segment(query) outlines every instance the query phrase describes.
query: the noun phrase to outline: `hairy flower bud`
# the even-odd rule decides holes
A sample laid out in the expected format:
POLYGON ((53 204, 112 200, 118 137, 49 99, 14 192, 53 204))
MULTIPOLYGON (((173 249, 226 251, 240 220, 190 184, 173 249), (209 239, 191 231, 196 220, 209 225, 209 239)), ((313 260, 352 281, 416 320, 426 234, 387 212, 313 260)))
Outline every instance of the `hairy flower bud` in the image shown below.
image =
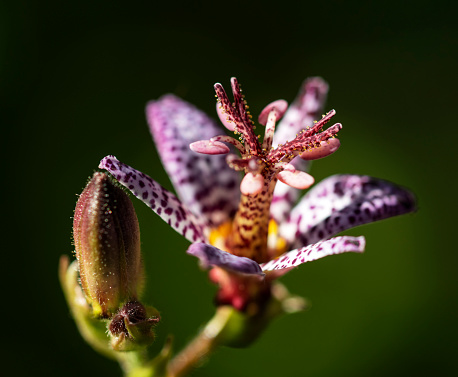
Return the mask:
POLYGON ((95 317, 101 317, 108 318, 115 314, 125 302, 135 300, 137 293, 137 288, 142 279, 142 266, 140 252, 140 239, 139 226, 133 205, 127 195, 121 188, 117 187, 105 173, 96 172, 80 196, 75 209, 73 225, 73 233, 82 287, 95 317))

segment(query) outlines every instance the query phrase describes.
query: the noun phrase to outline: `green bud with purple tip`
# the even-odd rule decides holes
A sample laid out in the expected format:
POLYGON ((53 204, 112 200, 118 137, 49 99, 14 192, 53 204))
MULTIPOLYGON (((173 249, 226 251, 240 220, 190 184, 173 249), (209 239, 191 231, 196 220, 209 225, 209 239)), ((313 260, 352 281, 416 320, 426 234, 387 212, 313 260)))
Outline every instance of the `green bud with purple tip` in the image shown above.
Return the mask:
POLYGON ((133 205, 125 192, 115 184, 106 173, 96 172, 80 196, 75 209, 73 225, 73 234, 82 287, 87 301, 91 306, 94 317, 101 318, 111 318, 126 302, 137 300, 137 290, 142 281, 143 274, 140 250, 140 238, 139 225, 133 205))

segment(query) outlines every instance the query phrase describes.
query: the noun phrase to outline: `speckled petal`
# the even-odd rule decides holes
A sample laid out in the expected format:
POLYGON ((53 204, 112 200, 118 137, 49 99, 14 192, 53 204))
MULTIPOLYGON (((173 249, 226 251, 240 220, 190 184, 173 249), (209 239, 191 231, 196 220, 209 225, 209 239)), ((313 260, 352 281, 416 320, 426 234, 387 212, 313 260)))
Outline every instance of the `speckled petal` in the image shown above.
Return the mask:
POLYGON ((158 150, 165 168, 181 200, 194 214, 204 216, 212 225, 217 226, 232 217, 238 206, 240 195, 239 189, 240 177, 238 173, 228 167, 225 160, 225 156, 214 156, 200 155, 190 150, 189 144, 201 140, 207 140, 222 133, 221 129, 215 123, 202 112, 186 102, 172 95, 166 95, 156 101, 149 102, 146 109, 148 122, 158 150))
POLYGON ((288 252, 271 261, 261 265, 262 272, 263 271, 285 270, 286 273, 291 268, 301 264, 319 259, 329 255, 340 254, 346 252, 356 252, 360 253, 364 251, 365 245, 365 238, 361 236, 357 237, 344 236, 334 238, 303 247, 299 249, 288 252))
POLYGON ((121 162, 113 156, 107 156, 99 163, 99 168, 104 169, 111 173, 120 183, 131 191, 135 196, 146 204, 174 229, 179 233, 192 242, 201 241, 205 241, 206 226, 203 221, 194 216, 181 202, 175 195, 169 192, 148 176, 121 162))
POLYGON ((366 176, 350 175, 335 175, 324 180, 311 189, 291 212, 290 220, 280 226, 280 235, 290 242, 292 246, 296 248, 311 244, 334 235, 344 230, 360 225, 411 212, 416 209, 415 198, 409 191, 390 182, 366 176))
MULTIPOLYGON (((279 181, 276 185, 274 191, 270 209, 270 213, 273 219, 279 224, 285 222, 289 217, 292 208, 297 202, 299 197, 302 192, 301 190, 292 187, 279 181)), ((294 159, 289 163, 297 170, 307 171, 310 167, 310 163, 298 157, 294 159)))
MULTIPOLYGON (((286 221, 289 217, 291 209, 297 201, 300 193, 300 191, 289 186, 279 181, 275 187, 270 209, 270 215, 276 222, 280 224, 286 221)), ((292 163, 293 165, 296 161, 296 158, 292 163)))
POLYGON ((188 248, 187 253, 200 259, 200 262, 203 268, 215 267, 219 267, 229 271, 242 274, 257 275, 264 275, 258 263, 248 258, 236 256, 210 245, 203 243, 194 243, 188 248))
MULTIPOLYGON (((299 93, 295 100, 289 107, 281 121, 276 128, 273 144, 275 147, 279 144, 294 139, 301 130, 311 126, 314 120, 320 120, 328 90, 328 85, 324 80, 318 77, 313 77, 304 81, 299 93)), ((286 220, 291 209, 299 196, 300 191, 289 186, 280 183, 276 186, 271 207, 271 215, 279 224, 286 220)), ((309 171, 310 162, 295 158, 291 163, 298 170, 305 171, 309 171)))
POLYGON ((328 90, 328 85, 324 80, 318 77, 314 77, 306 80, 303 84, 298 95, 294 101, 289 107, 283 118, 277 127, 274 139, 274 146, 284 143, 295 138, 300 131, 312 125, 314 120, 320 120, 328 90))

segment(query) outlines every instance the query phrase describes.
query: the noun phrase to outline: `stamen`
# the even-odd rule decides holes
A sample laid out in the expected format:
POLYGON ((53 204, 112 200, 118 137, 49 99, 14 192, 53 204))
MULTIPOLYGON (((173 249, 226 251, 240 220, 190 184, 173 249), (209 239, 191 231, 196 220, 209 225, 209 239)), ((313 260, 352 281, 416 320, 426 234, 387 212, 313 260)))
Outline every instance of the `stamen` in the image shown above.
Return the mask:
POLYGON ((260 194, 263 189, 264 185, 264 177, 260 174, 254 174, 250 172, 250 173, 246 174, 241 183, 240 187, 242 194, 250 196, 254 196, 260 194))
POLYGON ((263 125, 266 125, 268 119, 268 115, 273 111, 275 111, 276 115, 276 119, 277 121, 281 119, 286 111, 288 107, 288 103, 284 100, 277 100, 267 105, 261 112, 258 118, 258 122, 263 125))
POLYGON ((245 146, 242 143, 235 139, 229 136, 225 135, 221 135, 213 137, 209 140, 212 142, 225 142, 230 144, 236 147, 242 155, 246 154, 247 150, 246 152, 245 146))
POLYGON ((278 180, 294 188, 299 189, 306 189, 313 185, 314 181, 314 177, 307 173, 297 170, 296 170, 294 166, 290 164, 286 164, 283 171, 279 172, 277 176, 278 180))
POLYGON ((336 110, 332 110, 327 113, 327 114, 323 116, 321 120, 315 122, 312 127, 308 128, 302 132, 302 136, 304 137, 308 137, 313 135, 319 131, 325 124, 329 122, 332 117, 336 114, 336 110))
POLYGON ((336 136, 338 132, 342 129, 342 125, 339 123, 337 123, 325 130, 315 135, 308 137, 303 137, 301 134, 298 139, 301 141, 305 141, 311 144, 313 148, 317 148, 321 146, 321 142, 326 141, 336 136))
MULTIPOLYGON (((275 164, 281 161, 288 163, 296 156, 308 150, 315 148, 323 147, 321 143, 335 137, 342 127, 342 125, 338 123, 319 133, 311 135, 309 129, 297 135, 295 139, 287 142, 283 145, 279 145, 276 149, 271 151, 268 156, 268 164, 275 164)), ((319 122, 317 124, 321 123, 320 127, 329 120, 325 117, 319 122)))
POLYGON ((247 172, 257 173, 262 170, 262 163, 260 159, 256 157, 246 158, 240 158, 234 154, 229 154, 226 158, 227 165, 233 169, 239 171, 243 170, 247 172))
POLYGON ((340 145, 340 140, 336 138, 331 138, 326 141, 321 142, 319 147, 312 149, 307 150, 300 155, 300 158, 304 160, 314 160, 322 158, 330 155, 339 149, 340 145))
POLYGON ((207 140, 202 140, 190 144, 189 146, 192 151, 199 153, 211 155, 226 154, 230 151, 229 147, 222 143, 217 141, 207 140))
POLYGON ((273 108, 270 113, 268 115, 266 126, 263 143, 262 147, 264 151, 268 151, 271 149, 277 118, 277 111, 273 108))

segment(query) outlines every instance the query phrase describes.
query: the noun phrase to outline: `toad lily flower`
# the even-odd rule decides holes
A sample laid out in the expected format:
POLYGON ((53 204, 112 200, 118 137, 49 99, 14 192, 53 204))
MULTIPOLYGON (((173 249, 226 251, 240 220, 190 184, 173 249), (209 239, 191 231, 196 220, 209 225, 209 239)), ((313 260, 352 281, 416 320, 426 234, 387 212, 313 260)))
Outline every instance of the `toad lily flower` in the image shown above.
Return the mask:
POLYGON ((217 301, 221 304, 229 304, 240 310, 245 310, 250 302, 269 296, 271 281, 301 264, 329 255, 347 252, 364 252, 365 238, 344 236, 329 238, 341 232, 355 226, 410 212, 415 209, 415 199, 410 192, 389 182, 367 176, 349 175, 336 175, 328 178, 315 186, 293 207, 298 195, 298 189, 308 189, 314 182, 312 177, 304 171, 307 161, 324 157, 336 151, 341 143, 335 137, 342 127, 339 123, 322 130, 335 114, 334 109, 317 121, 327 94, 327 85, 320 77, 306 80, 297 98, 289 108, 285 100, 278 100, 268 105, 259 116, 259 124, 266 126, 262 143, 254 132, 255 126, 237 80, 232 78, 233 104, 229 99, 221 84, 215 84, 217 100, 217 112, 223 125, 237 135, 238 139, 223 135, 211 119, 191 105, 172 95, 167 95, 146 105, 147 118, 161 158, 180 199, 163 188, 151 178, 110 156, 104 158, 98 167, 107 170, 119 181, 177 231, 193 243, 187 252, 199 258, 203 266, 211 268, 210 277, 221 286, 217 301), (246 175, 241 180, 239 171, 243 171, 246 175), (241 156, 234 155, 232 150, 238 150, 241 156), (283 117, 275 133, 276 123, 283 117))

